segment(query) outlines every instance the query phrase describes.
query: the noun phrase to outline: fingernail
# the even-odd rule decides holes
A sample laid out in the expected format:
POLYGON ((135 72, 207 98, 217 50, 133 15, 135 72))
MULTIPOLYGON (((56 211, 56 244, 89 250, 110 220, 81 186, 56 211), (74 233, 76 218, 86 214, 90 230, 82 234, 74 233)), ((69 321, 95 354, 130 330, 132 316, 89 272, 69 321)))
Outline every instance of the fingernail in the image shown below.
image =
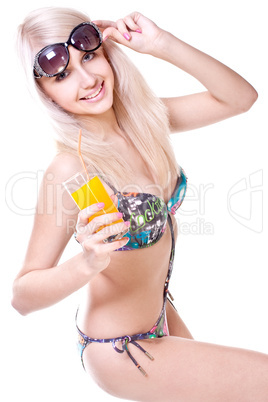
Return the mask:
POLYGON ((118 218, 122 218, 123 214, 119 212, 117 212, 117 216, 118 218))
POLYGON ((137 29, 136 32, 138 33, 142 33, 142 30, 141 29, 137 29))
POLYGON ((123 36, 126 38, 124 39, 130 40, 130 35, 128 33, 124 33, 123 36))
POLYGON ((100 209, 104 207, 106 205, 102 202, 97 204, 98 208, 100 208, 100 209))
POLYGON ((130 227, 130 223, 131 222, 128 221, 124 222, 127 227, 130 227))
POLYGON ((108 38, 110 36, 106 36, 103 38, 103 42, 105 42, 108 38))
POLYGON ((128 237, 123 237, 122 241, 123 240, 126 239, 127 240, 125 245, 127 245, 130 240, 130 238, 128 237))

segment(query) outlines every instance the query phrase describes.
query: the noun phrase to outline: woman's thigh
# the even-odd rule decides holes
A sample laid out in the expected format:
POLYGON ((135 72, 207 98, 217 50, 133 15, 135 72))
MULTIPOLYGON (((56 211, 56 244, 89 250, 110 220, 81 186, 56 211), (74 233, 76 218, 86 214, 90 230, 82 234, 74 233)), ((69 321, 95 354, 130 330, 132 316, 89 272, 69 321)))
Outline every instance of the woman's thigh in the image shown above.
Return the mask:
POLYGON ((169 336, 157 339, 138 341, 155 358, 151 362, 143 353, 130 343, 129 348, 132 354, 147 373, 146 378, 142 375, 129 358, 126 353, 119 354, 114 351, 111 344, 93 344, 88 346, 84 353, 84 361, 86 369, 90 372, 98 384, 107 392, 117 397, 136 401, 185 402, 268 402, 268 355, 242 349, 226 347, 187 339, 169 336))

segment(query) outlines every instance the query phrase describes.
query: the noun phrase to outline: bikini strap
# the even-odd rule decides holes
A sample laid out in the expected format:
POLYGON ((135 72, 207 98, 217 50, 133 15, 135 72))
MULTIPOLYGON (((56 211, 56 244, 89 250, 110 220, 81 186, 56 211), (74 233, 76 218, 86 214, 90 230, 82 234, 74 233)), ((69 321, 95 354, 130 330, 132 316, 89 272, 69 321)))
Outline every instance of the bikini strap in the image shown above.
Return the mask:
POLYGON ((169 262, 169 266, 167 276, 165 283, 164 290, 164 295, 166 299, 167 295, 169 292, 168 288, 170 279, 172 274, 174 262, 175 252, 175 239, 173 226, 172 221, 170 214, 168 214, 168 223, 170 228, 171 236, 171 241, 172 239, 171 245, 171 249, 169 262))

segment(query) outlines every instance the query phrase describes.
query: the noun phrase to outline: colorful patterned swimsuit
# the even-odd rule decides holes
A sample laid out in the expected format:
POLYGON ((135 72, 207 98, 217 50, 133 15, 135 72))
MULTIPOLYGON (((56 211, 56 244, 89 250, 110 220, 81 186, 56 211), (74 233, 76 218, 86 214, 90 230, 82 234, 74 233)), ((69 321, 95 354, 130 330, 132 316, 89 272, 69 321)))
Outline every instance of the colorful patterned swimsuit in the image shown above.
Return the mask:
POLYGON ((89 344, 94 342, 101 343, 111 343, 115 351, 119 353, 127 352, 130 358, 143 375, 147 375, 145 371, 137 362, 130 352, 128 346, 129 342, 144 352, 146 356, 153 360, 153 357, 136 342, 139 340, 157 338, 169 335, 166 317, 166 305, 170 278, 172 273, 174 257, 175 247, 174 233, 171 218, 168 212, 174 214, 181 204, 185 196, 187 184, 187 179, 182 168, 171 198, 166 205, 162 199, 151 194, 143 193, 120 193, 110 185, 117 196, 118 200, 118 210, 123 213, 123 219, 130 221, 130 229, 127 235, 129 238, 127 245, 118 250, 133 250, 152 246, 160 240, 164 233, 168 222, 170 228, 172 240, 170 257, 167 275, 164 286, 163 299, 163 306, 158 319, 154 326, 148 332, 131 335, 125 335, 117 338, 99 339, 91 338, 86 335, 77 327, 78 333, 78 346, 83 366, 83 351, 89 344), (117 342, 121 342, 123 349, 119 349, 116 345, 117 342))

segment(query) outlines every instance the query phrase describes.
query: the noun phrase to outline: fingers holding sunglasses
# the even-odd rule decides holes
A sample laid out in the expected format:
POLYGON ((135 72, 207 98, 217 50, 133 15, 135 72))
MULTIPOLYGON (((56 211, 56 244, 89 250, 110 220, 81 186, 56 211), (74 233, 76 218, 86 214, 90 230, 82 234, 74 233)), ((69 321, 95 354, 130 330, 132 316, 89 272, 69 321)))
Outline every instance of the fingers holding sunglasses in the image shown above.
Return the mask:
POLYGON ((125 17, 124 18, 123 20, 125 24, 128 28, 130 30, 134 32, 136 32, 141 33, 142 31, 140 25, 137 24, 138 21, 141 14, 137 13, 133 13, 125 17))
MULTIPOLYGON (((128 41, 130 41, 132 37, 131 32, 131 26, 128 26, 126 23, 126 19, 119 19, 117 22, 117 29, 124 38, 128 41)), ((133 25, 135 25, 134 23, 133 25)))
MULTIPOLYGON (((152 21, 140 13, 134 12, 119 20, 115 23, 110 21, 97 21, 103 32, 104 43, 106 39, 110 39, 118 43, 126 46, 137 52, 155 55, 157 50, 159 54, 159 38, 161 38, 164 31, 160 28, 152 21)), ((162 46, 162 40, 160 45, 162 46)))
POLYGON ((126 29, 125 31, 122 35, 117 28, 118 27, 109 27, 103 30, 103 42, 104 42, 108 39, 109 39, 117 43, 122 44, 126 46, 130 46, 128 44, 131 38, 131 37, 128 31, 126 29))
POLYGON ((103 39, 104 41, 109 38, 113 40, 118 43, 122 43, 124 44, 132 38, 131 31, 136 32, 141 32, 140 28, 133 20, 129 15, 123 19, 120 19, 115 22, 107 20, 95 20, 94 22, 103 32, 103 39))
POLYGON ((118 29, 122 35, 125 33, 129 32, 129 30, 135 32, 140 30, 140 26, 135 22, 138 22, 134 20, 135 15, 136 17, 140 15, 139 13, 133 13, 121 19, 119 19, 115 22, 110 20, 97 20, 91 21, 95 24, 102 30, 104 30, 110 27, 112 27, 118 29))
POLYGON ((107 28, 109 27, 113 27, 115 28, 117 27, 116 22, 109 20, 94 20, 91 22, 98 26, 98 28, 102 31, 107 28))

